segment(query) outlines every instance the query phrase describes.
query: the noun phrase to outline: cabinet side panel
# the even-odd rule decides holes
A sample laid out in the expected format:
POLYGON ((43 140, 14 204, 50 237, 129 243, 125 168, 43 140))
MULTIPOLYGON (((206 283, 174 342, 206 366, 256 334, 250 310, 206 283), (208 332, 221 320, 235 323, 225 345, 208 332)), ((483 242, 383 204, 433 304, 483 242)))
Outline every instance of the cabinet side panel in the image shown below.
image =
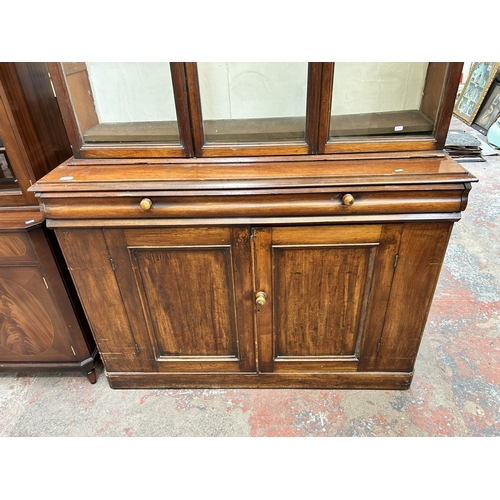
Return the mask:
POLYGON ((376 371, 412 371, 444 257, 452 227, 452 223, 439 223, 437 224, 409 224, 404 227, 396 270, 394 277, 376 364, 376 371))
POLYGON ((135 370, 142 369, 136 349, 136 344, 133 334, 115 277, 109 257, 107 247, 101 230, 97 229, 87 230, 57 230, 56 234, 95 338, 105 366, 108 371, 135 370))

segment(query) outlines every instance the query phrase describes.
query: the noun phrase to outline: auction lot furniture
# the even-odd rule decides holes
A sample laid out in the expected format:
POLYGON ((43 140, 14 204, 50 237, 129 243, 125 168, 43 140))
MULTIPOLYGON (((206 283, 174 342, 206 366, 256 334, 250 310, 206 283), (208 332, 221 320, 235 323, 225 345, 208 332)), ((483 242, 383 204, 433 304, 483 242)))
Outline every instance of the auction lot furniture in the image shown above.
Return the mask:
POLYGON ((473 176, 442 152, 461 71, 461 63, 56 63, 49 65, 74 156, 40 180, 33 187, 49 227, 54 229, 102 355, 109 383, 113 388, 212 387, 408 388, 412 380, 414 364, 452 227, 465 208, 473 176))
POLYGON ((0 371, 83 371, 92 383, 96 382, 95 363, 97 350, 53 231, 47 229, 36 199, 28 190, 31 184, 71 156, 71 150, 51 84, 45 63, 0 63, 0 339, 0 371))

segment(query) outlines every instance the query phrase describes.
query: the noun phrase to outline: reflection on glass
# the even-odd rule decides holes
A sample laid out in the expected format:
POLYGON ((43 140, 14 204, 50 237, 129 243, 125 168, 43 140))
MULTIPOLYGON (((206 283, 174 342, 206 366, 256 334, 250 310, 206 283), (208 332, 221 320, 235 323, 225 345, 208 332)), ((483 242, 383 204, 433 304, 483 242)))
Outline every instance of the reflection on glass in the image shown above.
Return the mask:
POLYGON ((433 131, 437 106, 436 91, 439 96, 443 81, 435 78, 429 78, 429 63, 386 63, 335 63, 330 129, 330 137, 336 137, 411 134, 422 134, 429 135, 433 131), (430 79, 433 83, 429 84, 430 79))
POLYGON ((198 71, 204 130, 206 142, 226 143, 292 141, 305 141, 305 125, 307 86, 307 63, 224 63, 198 63, 198 71))
POLYGON ((85 143, 114 143, 118 142, 179 143, 179 139, 170 67, 169 63, 64 63, 63 66, 79 126, 85 143))
POLYGON ((18 188, 17 180, 14 175, 10 165, 8 159, 2 140, 0 138, 0 189, 7 189, 18 188))

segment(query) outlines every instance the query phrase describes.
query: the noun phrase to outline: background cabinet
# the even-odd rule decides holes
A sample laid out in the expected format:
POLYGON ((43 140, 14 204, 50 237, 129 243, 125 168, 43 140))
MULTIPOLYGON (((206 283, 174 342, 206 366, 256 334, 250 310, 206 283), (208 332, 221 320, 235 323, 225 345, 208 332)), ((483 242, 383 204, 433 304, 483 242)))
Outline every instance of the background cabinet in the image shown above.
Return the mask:
POLYGON ((0 129, 2 164, 2 174, 0 178, 0 371, 83 371, 92 383, 96 382, 95 361, 98 355, 96 347, 54 234, 46 228, 35 197, 28 189, 37 180, 71 155, 69 144, 53 92, 45 63, 0 63, 0 129))

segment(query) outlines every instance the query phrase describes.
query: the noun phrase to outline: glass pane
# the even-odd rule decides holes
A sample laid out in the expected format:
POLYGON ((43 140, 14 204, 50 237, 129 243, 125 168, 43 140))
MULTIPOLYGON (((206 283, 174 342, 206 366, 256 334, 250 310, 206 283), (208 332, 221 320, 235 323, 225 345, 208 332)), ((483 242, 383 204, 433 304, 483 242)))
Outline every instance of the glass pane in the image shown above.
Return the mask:
POLYGON ((444 77, 429 78, 429 63, 395 63, 385 62, 383 63, 335 63, 330 129, 330 137, 398 135, 413 134, 429 135, 433 132, 439 98, 444 77))
POLYGON ((11 189, 19 187, 10 165, 8 159, 2 140, 0 138, 0 189, 11 189))
POLYGON ((198 70, 205 141, 209 143, 232 143, 305 141, 305 128, 308 63, 198 63, 198 70))
POLYGON ((63 66, 73 105, 80 129, 83 135, 84 143, 170 143, 179 144, 179 139, 172 82, 169 63, 114 63, 92 62, 90 63, 64 63, 63 66))

